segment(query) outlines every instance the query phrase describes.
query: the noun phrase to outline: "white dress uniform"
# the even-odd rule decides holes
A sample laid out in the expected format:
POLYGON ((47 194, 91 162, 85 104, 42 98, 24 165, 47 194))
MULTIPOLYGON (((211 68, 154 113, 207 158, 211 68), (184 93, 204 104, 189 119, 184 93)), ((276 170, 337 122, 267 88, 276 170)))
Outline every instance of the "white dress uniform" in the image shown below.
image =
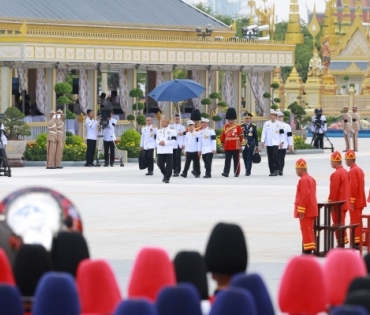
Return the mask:
POLYGON ((276 121, 269 120, 264 123, 261 138, 261 142, 265 144, 267 152, 269 168, 270 172, 270 176, 277 176, 279 171, 278 155, 278 151, 280 144, 284 142, 283 133, 284 135, 283 127, 282 123, 276 120, 276 121))
POLYGON ((282 148, 278 150, 278 166, 279 170, 278 174, 283 176, 283 172, 285 164, 285 159, 286 153, 288 146, 292 146, 293 144, 292 130, 290 125, 284 122, 281 122, 284 133, 282 133, 283 143, 282 148))
POLYGON ((152 125, 149 126, 147 125, 141 129, 141 135, 140 148, 141 146, 144 150, 155 149, 156 147, 156 142, 157 128, 152 125))
POLYGON ((141 136, 140 147, 143 148, 145 156, 147 161, 148 167, 148 173, 145 175, 153 175, 154 167, 154 149, 155 149, 157 145, 156 141, 157 129, 155 126, 151 125, 147 125, 141 129, 141 136))
POLYGON ((89 166, 93 165, 95 151, 98 133, 98 122, 94 119, 89 118, 91 117, 87 117, 85 121, 86 131, 86 137, 87 141, 86 142, 87 146, 86 153, 86 162, 85 166, 89 166))
POLYGON ((173 148, 174 144, 177 144, 177 135, 175 129, 169 126, 158 130, 156 138, 157 150, 157 164, 162 173, 164 177, 162 182, 168 183, 172 175, 173 155, 173 148), (162 140, 166 144, 163 146, 159 144, 162 140))
POLYGON ((202 153, 202 158, 204 162, 206 171, 205 170, 205 174, 204 178, 210 178, 211 176, 213 153, 212 151, 216 151, 217 147, 216 146, 216 135, 214 130, 208 127, 207 128, 200 130, 199 133, 198 151, 202 153))
POLYGON ((105 129, 103 129, 103 134, 104 152, 104 156, 105 162, 104 166, 108 166, 108 164, 109 164, 114 167, 115 153, 115 148, 114 141, 116 140, 115 129, 116 124, 117 120, 113 118, 110 118, 109 123, 105 129))
POLYGON ((181 169, 181 159, 182 147, 184 144, 184 137, 186 133, 185 131, 185 127, 179 123, 179 124, 174 123, 170 125, 170 129, 171 128, 176 131, 177 140, 175 144, 174 142, 173 149, 173 173, 175 177, 180 175, 181 169))
POLYGON ((198 153, 199 139, 200 134, 196 131, 194 130, 192 131, 188 131, 185 136, 184 139, 184 144, 185 148, 184 149, 186 153, 186 157, 184 169, 181 175, 181 176, 186 178, 190 165, 191 162, 193 162, 193 169, 194 175, 197 179, 200 175, 200 165, 198 153))

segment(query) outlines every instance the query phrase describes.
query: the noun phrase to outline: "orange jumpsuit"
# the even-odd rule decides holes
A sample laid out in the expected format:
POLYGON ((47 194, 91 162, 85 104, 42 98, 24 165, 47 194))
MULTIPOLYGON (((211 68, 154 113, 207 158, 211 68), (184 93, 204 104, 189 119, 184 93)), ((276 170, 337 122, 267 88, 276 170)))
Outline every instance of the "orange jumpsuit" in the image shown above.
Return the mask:
POLYGON ((240 125, 233 123, 235 124, 229 125, 231 124, 226 124, 223 129, 220 139, 224 149, 225 153, 225 162, 224 173, 229 174, 231 163, 231 159, 233 158, 234 167, 234 171, 235 175, 240 175, 240 155, 239 153, 241 148, 241 144, 244 138, 243 130, 240 125))
MULTIPOLYGON (((350 181, 348 173, 342 166, 338 166, 332 174, 330 178, 330 192, 328 200, 329 202, 342 201, 346 201, 341 208, 341 219, 339 223, 338 212, 332 212, 332 219, 334 224, 344 225, 345 221, 345 217, 347 212, 351 207, 350 200, 350 181)), ((344 237, 344 242, 348 244, 348 239, 346 231, 344 237)), ((336 234, 338 240, 338 231, 336 234)))
POLYGON ((310 250, 315 250, 316 248, 315 238, 314 231, 314 221, 318 214, 318 210, 316 194, 316 183, 314 179, 307 173, 300 178, 297 186, 295 202, 294 213, 294 218, 299 218, 299 214, 304 214, 304 218, 299 220, 303 241, 303 248, 305 251, 310 250))
MULTIPOLYGON (((365 176, 363 170, 355 164, 350 167, 349 173, 350 181, 350 192, 352 208, 350 211, 350 216, 351 224, 361 224, 361 217, 363 208, 367 206, 365 194, 365 176)), ((358 244, 361 239, 360 231, 360 227, 357 227, 355 231, 355 243, 358 244)))

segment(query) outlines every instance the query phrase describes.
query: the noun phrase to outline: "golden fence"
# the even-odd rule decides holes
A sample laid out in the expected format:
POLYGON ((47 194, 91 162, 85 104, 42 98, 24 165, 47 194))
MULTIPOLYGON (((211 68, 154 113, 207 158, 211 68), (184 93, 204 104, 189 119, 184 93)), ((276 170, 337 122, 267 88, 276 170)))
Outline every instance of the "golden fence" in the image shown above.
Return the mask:
POLYGON ((364 95, 329 95, 321 97, 321 106, 325 115, 328 116, 336 116, 340 115, 342 111, 345 106, 349 107, 350 111, 352 106, 356 106, 362 118, 370 117, 370 96, 364 95))

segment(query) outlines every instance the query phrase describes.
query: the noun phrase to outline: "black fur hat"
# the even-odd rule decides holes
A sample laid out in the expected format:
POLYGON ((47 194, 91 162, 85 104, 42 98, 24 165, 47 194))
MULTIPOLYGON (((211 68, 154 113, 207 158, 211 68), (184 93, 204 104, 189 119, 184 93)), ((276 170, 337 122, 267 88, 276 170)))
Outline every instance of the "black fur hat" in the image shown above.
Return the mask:
POLYGON ((237 114, 235 108, 229 107, 231 108, 228 108, 226 112, 226 117, 224 117, 228 120, 231 119, 229 120, 233 120, 237 119, 237 114))
POLYGON ((233 224, 219 223, 214 227, 207 244, 205 256, 206 266, 209 272, 227 275, 232 275, 237 273, 246 271, 248 261, 248 257, 246 241, 242 230, 239 225, 233 224))
POLYGON ((185 282, 192 283, 198 290, 202 299, 203 300, 207 300, 209 296, 208 295, 208 285, 206 273, 207 273, 204 259, 198 252, 194 251, 180 251, 176 256, 174 260, 174 264, 176 275, 177 283, 185 282))
POLYGON ((370 290, 370 277, 360 277, 353 279, 353 280, 348 287, 347 296, 352 293, 359 290, 370 290))
POLYGON ((194 121, 194 120, 198 120, 197 121, 201 120, 201 114, 199 110, 200 109, 193 109, 191 113, 191 115, 190 119, 194 121))

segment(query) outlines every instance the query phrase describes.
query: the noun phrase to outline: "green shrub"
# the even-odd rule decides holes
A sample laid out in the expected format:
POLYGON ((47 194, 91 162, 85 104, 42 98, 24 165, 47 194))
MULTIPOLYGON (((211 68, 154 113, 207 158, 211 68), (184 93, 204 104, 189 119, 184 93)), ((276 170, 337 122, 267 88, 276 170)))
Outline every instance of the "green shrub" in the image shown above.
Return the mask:
POLYGON ((19 109, 13 106, 7 108, 4 113, 4 119, 3 123, 9 140, 17 140, 21 138, 21 139, 25 136, 31 136, 30 127, 23 121, 24 115, 19 109))
POLYGON ((136 118, 136 120, 138 124, 138 125, 142 126, 146 125, 146 116, 142 115, 138 115, 136 118))
POLYGON ((201 100, 201 104, 204 105, 208 105, 212 104, 212 100, 209 98, 205 98, 201 100))
POLYGON ((36 139, 36 145, 40 147, 46 147, 46 145, 48 134, 46 133, 42 133, 38 135, 36 139))
POLYGON ((216 136, 221 136, 223 129, 221 128, 217 128, 219 129, 215 129, 216 136))
POLYGON ((209 118, 209 114, 208 114, 204 112, 202 114, 201 112, 201 117, 209 119, 207 118, 209 118))
POLYGON ((117 147, 121 150, 126 150, 129 158, 135 158, 139 156, 140 136, 140 135, 136 130, 130 129, 124 132, 121 136, 121 140, 117 147))
POLYGON ((220 116, 216 115, 212 117, 212 120, 216 122, 219 121, 223 120, 222 119, 220 116))
POLYGON ((302 136, 299 136, 293 135, 294 147, 295 150, 304 149, 313 149, 314 147, 312 145, 305 143, 305 141, 302 136))
POLYGON ((257 128, 258 141, 260 142, 261 141, 262 129, 264 128, 261 127, 259 128, 257 128))
POLYGON ((221 101, 217 103, 217 106, 220 107, 224 108, 228 106, 226 102, 222 101, 221 101))
POLYGON ((61 94, 63 95, 72 93, 72 88, 71 84, 70 84, 66 82, 62 82, 55 84, 54 89, 54 90, 57 94, 61 94))
POLYGON ((76 118, 76 114, 75 114, 71 111, 68 109, 66 111, 66 119, 74 119, 76 118))
POLYGON ((134 121, 135 120, 135 116, 133 115, 127 115, 126 119, 129 121, 134 121))
POLYGON ((141 111, 142 110, 145 108, 145 104, 138 102, 140 103, 138 103, 132 105, 132 109, 135 110, 137 109, 141 111))

